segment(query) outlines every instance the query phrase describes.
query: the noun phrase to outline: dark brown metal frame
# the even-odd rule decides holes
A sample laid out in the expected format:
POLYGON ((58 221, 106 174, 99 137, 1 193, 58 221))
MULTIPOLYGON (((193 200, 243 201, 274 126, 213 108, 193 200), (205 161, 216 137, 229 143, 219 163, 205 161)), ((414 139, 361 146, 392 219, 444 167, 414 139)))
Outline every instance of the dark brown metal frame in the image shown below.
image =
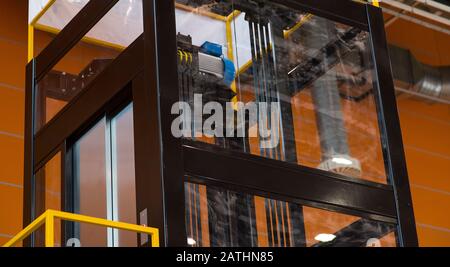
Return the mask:
POLYGON ((170 114, 172 104, 179 100, 177 75, 175 12, 174 2, 165 0, 144 0, 144 33, 38 133, 34 134, 34 101, 37 83, 106 13, 118 0, 90 1, 84 8, 27 68, 25 156, 24 225, 28 225, 34 216, 33 209, 33 178, 35 171, 42 167, 63 145, 63 186, 67 181, 71 166, 70 152, 71 146, 69 140, 91 126, 107 110, 116 107, 130 93, 134 108, 134 121, 137 212, 148 209, 148 224, 161 230, 161 244, 168 246, 186 246, 184 206, 184 182, 194 182, 210 185, 217 185, 234 190, 351 214, 380 221, 398 224, 398 241, 400 246, 414 246, 418 245, 398 117, 381 10, 369 5, 362 5, 351 1, 279 0, 273 1, 356 27, 371 33, 378 82, 375 94, 378 102, 378 111, 386 164, 391 185, 382 185, 346 177, 305 167, 226 150, 213 146, 174 138, 171 133, 171 124, 175 116, 170 114), (233 170, 223 166, 234 166, 233 170))

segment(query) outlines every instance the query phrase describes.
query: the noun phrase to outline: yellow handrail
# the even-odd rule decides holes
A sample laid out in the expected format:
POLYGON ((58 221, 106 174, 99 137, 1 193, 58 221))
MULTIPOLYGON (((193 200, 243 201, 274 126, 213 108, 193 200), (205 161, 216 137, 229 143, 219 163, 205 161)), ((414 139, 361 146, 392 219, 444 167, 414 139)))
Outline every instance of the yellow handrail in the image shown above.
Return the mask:
POLYGON ((149 227, 126 223, 107 220, 78 214, 74 214, 66 212, 51 210, 47 210, 34 221, 4 245, 2 247, 12 247, 29 236, 33 232, 37 230, 41 226, 45 223, 45 247, 54 247, 54 219, 58 218, 62 220, 85 223, 128 231, 147 234, 151 236, 151 243, 152 247, 159 247, 159 230, 156 228, 149 227))

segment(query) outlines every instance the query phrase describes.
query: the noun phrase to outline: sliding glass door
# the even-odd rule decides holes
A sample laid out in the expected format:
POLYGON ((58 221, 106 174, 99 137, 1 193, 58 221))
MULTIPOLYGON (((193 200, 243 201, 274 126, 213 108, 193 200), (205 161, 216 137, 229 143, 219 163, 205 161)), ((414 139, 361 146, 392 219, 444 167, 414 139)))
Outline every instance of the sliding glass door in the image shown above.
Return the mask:
MULTIPOLYGON (((132 223, 136 223, 136 207, 134 155, 133 124, 133 106, 131 104, 119 112, 111 115, 107 114, 93 127, 76 141, 73 147, 73 183, 70 189, 72 195, 71 204, 75 213, 111 220, 132 223)), ((136 234, 77 223, 73 225, 72 238, 77 238, 82 246, 136 246, 137 242, 136 234)))

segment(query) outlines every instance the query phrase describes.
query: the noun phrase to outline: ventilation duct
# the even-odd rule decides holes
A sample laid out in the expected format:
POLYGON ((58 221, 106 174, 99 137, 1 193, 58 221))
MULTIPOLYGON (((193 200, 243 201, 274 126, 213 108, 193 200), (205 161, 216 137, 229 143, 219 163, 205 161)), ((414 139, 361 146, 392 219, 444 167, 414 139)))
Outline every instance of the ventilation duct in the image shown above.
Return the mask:
POLYGON ((419 62, 410 51, 390 44, 389 49, 393 74, 395 80, 408 84, 410 89, 418 93, 446 100, 450 100, 450 66, 436 67, 419 62))
MULTIPOLYGON (((321 59, 323 63, 323 68, 327 70, 325 74, 313 82, 311 92, 312 97, 315 109, 317 125, 320 139, 322 154, 322 162, 319 166, 320 169, 331 171, 352 176, 359 176, 361 172, 360 162, 350 156, 350 152, 348 144, 347 132, 345 127, 344 122, 338 85, 338 79, 336 71, 328 66, 333 64, 324 53, 321 59)), ((330 43, 337 34, 336 27, 334 23, 324 19, 316 18, 307 25, 304 26, 306 35, 304 39, 307 48, 320 48, 325 44, 330 43), (323 29, 319 33, 317 29, 323 29)))

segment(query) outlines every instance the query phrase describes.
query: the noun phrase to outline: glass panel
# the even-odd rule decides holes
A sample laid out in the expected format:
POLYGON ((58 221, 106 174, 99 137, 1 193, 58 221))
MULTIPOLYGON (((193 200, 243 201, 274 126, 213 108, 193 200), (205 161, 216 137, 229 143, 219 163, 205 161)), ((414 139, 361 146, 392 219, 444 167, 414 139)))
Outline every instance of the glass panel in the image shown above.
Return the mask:
POLYGON ((35 31, 34 32, 34 56, 37 56, 54 38, 58 34, 79 12, 90 0, 79 0, 75 1, 69 0, 55 0, 47 10, 39 17, 35 17, 33 26, 35 31))
MULTIPOLYGON (((34 201, 35 219, 49 209, 56 210, 61 210, 61 154, 59 151, 53 158, 46 163, 44 167, 37 171, 35 175, 35 186, 34 201)), ((44 246, 44 232, 42 228, 41 230, 36 231, 35 238, 35 242, 36 246, 44 246)), ((59 221, 55 221, 55 241, 55 246, 60 246, 59 241, 61 237, 61 226, 59 221)))
POLYGON ((362 30, 268 1, 262 1, 257 7, 252 1, 236 1, 202 4, 176 0, 177 39, 178 43, 180 99, 188 103, 178 108, 183 123, 175 124, 174 135, 181 136, 219 145, 226 148, 284 161, 380 183, 387 183, 386 173, 377 114, 377 108, 373 92, 376 85, 374 78, 374 64, 371 54, 370 34, 362 30))
MULTIPOLYGON (((95 235, 85 235, 83 239, 75 238, 70 238, 66 241, 65 246, 66 247, 105 247, 99 243, 97 237, 94 233, 103 233, 107 231, 108 231, 106 227, 94 225, 92 225, 85 223, 79 223, 80 227, 83 229, 90 229, 90 233, 92 233, 95 235)), ((136 232, 128 231, 120 230, 122 236, 123 235, 132 238, 137 241, 138 235, 136 232)), ((116 229, 111 230, 116 232, 116 229)))
MULTIPOLYGON (((143 32, 142 0, 120 0, 86 35, 78 44, 74 46, 38 84, 36 112, 37 116, 36 131, 40 129, 49 121, 69 102, 93 81, 120 53, 137 39, 143 32)), ((39 43, 47 44, 51 35, 58 31, 53 31, 52 33, 40 34, 38 38, 43 39, 39 43)), ((61 18, 65 15, 55 12, 54 18, 61 18)))
MULTIPOLYGON (((74 165, 75 173, 73 189, 73 205, 75 213, 111 220, 136 224, 136 200, 134 156, 133 111, 133 106, 129 105, 111 120, 103 119, 74 145, 74 165)), ((72 229, 68 231, 69 238, 76 238, 85 246, 119 246, 124 247, 137 246, 137 237, 135 233, 113 229, 101 228, 87 224, 77 224, 72 224, 72 229)))
POLYGON ((34 237, 33 243, 33 247, 45 247, 45 224, 41 226, 33 233, 34 237))
MULTIPOLYGON (((133 106, 130 105, 114 118, 111 123, 112 141, 112 174, 114 190, 116 194, 114 198, 115 200, 113 207, 114 220, 135 224, 137 223, 136 216, 136 197, 135 176, 134 153, 133 106)), ((135 233, 126 231, 116 230, 115 235, 115 239, 117 239, 117 245, 123 247, 133 247, 137 246, 137 237, 135 233)))
POLYGON ((54 0, 50 7, 35 21, 35 25, 41 25, 54 28, 55 29, 62 30, 80 11, 90 0, 75 0, 77 1, 69 0, 54 0))
MULTIPOLYGON (((81 138, 74 146, 74 172, 74 211, 79 214, 108 219, 108 202, 107 181, 106 134, 106 120, 104 119, 81 138)), ((75 224, 74 229, 74 235, 86 246, 108 246, 107 228, 100 228, 86 224, 75 224)))
POLYGON ((324 247, 354 247, 377 246, 389 247, 396 246, 395 225, 340 213, 314 208, 272 199, 225 190, 220 188, 189 183, 185 183, 185 197, 187 241, 189 246, 198 247, 324 247))

